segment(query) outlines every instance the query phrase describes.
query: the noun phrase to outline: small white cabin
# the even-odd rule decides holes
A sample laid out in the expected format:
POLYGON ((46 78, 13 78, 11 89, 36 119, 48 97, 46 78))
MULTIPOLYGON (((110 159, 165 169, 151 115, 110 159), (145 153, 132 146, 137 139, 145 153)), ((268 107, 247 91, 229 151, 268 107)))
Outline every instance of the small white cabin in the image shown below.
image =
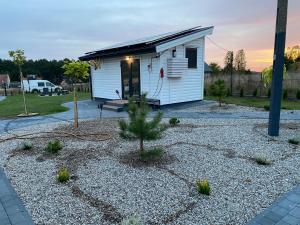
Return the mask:
POLYGON ((213 27, 195 27, 193 28, 164 34, 120 44, 96 51, 86 53, 80 60, 87 61, 91 64, 91 83, 92 97, 95 99, 109 100, 126 99, 131 96, 138 97, 142 93, 147 93, 147 98, 159 101, 159 105, 166 105, 192 101, 203 100, 204 86, 204 67, 205 35, 211 35, 213 31, 213 27))

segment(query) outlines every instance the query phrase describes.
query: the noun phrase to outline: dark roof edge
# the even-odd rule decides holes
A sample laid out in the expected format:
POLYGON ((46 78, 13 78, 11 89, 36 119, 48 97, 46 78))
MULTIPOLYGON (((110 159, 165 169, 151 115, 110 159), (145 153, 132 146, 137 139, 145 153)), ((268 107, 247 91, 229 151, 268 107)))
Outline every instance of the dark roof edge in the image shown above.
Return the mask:
POLYGON ((110 52, 97 52, 83 56, 79 57, 79 60, 83 61, 87 61, 102 57, 103 58, 110 58, 128 55, 129 54, 140 54, 155 53, 156 51, 156 49, 154 45, 150 45, 152 46, 141 46, 133 48, 129 47, 125 49, 121 49, 112 51, 110 52))

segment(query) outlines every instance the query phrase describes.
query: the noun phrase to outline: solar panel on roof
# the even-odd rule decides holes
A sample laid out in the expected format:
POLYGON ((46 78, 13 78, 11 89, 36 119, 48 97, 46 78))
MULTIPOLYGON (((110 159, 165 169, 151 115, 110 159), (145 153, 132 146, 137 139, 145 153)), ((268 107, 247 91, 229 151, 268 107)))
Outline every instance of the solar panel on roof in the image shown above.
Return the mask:
POLYGON ((170 37, 174 35, 178 35, 178 34, 194 30, 199 28, 202 26, 197 26, 188 29, 180 30, 175 31, 157 35, 152 36, 138 39, 126 42, 124 42, 113 45, 100 49, 91 52, 85 53, 88 54, 100 51, 102 51, 110 49, 118 48, 128 46, 134 45, 141 44, 145 43, 148 44, 164 39, 170 37))

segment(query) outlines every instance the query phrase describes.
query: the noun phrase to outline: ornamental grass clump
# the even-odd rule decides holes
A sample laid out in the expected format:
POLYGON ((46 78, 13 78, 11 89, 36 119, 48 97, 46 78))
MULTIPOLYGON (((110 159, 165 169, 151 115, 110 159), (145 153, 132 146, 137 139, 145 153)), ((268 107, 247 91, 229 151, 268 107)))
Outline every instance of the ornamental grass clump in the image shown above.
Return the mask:
POLYGON ((264 155, 257 155, 256 157, 255 155, 255 160, 257 164, 262 165, 269 165, 271 164, 271 160, 270 160, 264 155))
POLYGON ((130 216, 129 218, 124 219, 121 221, 121 225, 143 225, 143 223, 141 221, 140 217, 136 216, 138 215, 132 215, 134 216, 130 216))
POLYGON ((211 191, 210 184, 209 186, 209 181, 207 180, 197 180, 196 183, 196 188, 198 192, 198 193, 206 195, 210 195, 211 191))
POLYGON ((46 152, 54 154, 59 152, 62 148, 63 147, 60 141, 56 139, 49 141, 45 149, 46 152))
POLYGON ((288 141, 290 144, 299 145, 300 141, 300 138, 291 138, 293 139, 289 139, 288 141))
POLYGON ((26 140, 22 143, 21 148, 23 150, 31 150, 33 147, 33 145, 31 141, 30 140, 26 140))
POLYGON ((145 140, 155 140, 161 138, 162 133, 165 129, 165 126, 161 125, 162 113, 158 112, 151 120, 147 119, 147 115, 148 115, 150 111, 150 107, 148 106, 146 98, 146 94, 142 94, 140 104, 136 104, 133 99, 134 98, 129 98, 128 110, 127 110, 129 117, 129 121, 121 120, 119 121, 120 133, 121 138, 132 140, 139 140, 139 150, 141 155, 145 154, 144 143, 145 140))
POLYGON ((175 117, 171 117, 173 118, 170 118, 169 123, 171 126, 175 126, 179 124, 180 122, 181 121, 177 118, 175 117))
POLYGON ((63 168, 59 170, 58 173, 57 178, 58 182, 64 183, 68 181, 69 181, 70 177, 70 175, 67 169, 65 168, 63 168))

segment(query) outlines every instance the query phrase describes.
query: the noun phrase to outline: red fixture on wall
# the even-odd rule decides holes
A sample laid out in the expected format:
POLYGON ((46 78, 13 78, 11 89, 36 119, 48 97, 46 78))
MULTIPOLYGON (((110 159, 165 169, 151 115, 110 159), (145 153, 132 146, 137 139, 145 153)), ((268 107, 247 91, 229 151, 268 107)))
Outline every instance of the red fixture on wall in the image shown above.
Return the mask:
POLYGON ((160 70, 160 78, 164 78, 164 69, 162 67, 160 70))

